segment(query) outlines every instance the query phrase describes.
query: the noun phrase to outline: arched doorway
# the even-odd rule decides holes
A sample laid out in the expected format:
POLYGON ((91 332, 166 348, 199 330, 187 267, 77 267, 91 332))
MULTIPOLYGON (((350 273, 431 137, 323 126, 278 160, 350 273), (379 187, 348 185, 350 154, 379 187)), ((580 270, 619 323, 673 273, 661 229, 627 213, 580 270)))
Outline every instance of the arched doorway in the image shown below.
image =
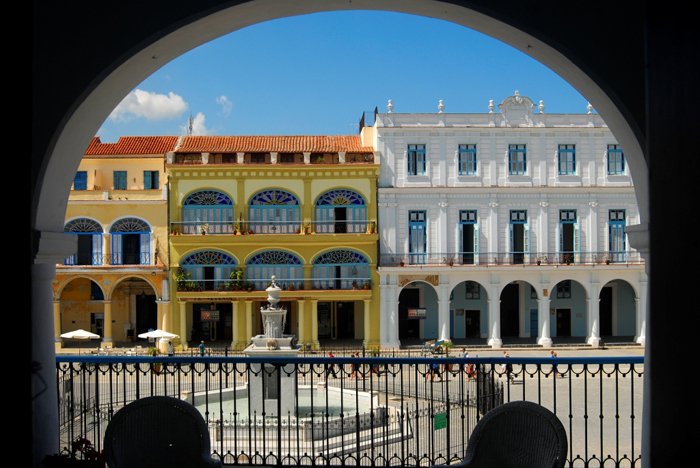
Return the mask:
POLYGON ((425 340, 434 340, 438 338, 438 302, 437 293, 432 285, 422 281, 414 281, 405 285, 399 295, 398 319, 399 323, 399 339, 403 345, 415 344, 425 340))

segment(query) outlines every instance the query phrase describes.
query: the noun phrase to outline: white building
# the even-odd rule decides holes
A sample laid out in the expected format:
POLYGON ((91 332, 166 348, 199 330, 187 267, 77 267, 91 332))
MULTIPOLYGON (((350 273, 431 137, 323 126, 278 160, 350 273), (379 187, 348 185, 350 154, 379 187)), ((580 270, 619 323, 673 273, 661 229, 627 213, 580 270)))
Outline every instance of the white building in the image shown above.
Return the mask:
POLYGON ((512 337, 549 347, 553 340, 585 342, 595 346, 608 337, 625 337, 644 344, 647 281, 642 258, 628 244, 624 227, 640 223, 631 175, 621 148, 602 119, 590 111, 582 114, 548 115, 541 100, 538 106, 517 92, 499 105, 490 104, 488 114, 446 114, 441 101, 435 114, 394 113, 391 100, 386 113, 377 113, 374 126, 362 129, 365 140, 372 139, 381 166, 378 187, 378 226, 380 249, 381 347, 396 347, 413 339, 428 340, 436 339, 485 343, 498 348, 512 337))

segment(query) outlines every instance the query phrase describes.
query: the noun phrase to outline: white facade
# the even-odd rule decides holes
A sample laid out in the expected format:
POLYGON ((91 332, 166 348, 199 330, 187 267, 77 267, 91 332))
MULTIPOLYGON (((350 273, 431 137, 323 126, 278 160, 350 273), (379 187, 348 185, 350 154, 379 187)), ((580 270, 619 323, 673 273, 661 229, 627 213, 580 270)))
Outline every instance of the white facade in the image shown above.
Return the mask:
POLYGON ((623 151, 602 119, 595 113, 549 115, 517 92, 484 114, 452 114, 443 112, 442 103, 435 114, 395 114, 390 101, 388 113, 377 114, 374 126, 363 133, 366 139, 372 138, 381 167, 378 188, 378 230, 380 239, 381 337, 382 347, 398 347, 402 339, 441 340, 477 339, 499 348, 510 337, 527 338, 546 347, 556 338, 598 345, 602 337, 625 335, 643 344, 647 281, 642 258, 630 247, 623 229, 640 222, 632 181, 623 151), (407 309, 417 309, 422 319, 407 319, 407 309))

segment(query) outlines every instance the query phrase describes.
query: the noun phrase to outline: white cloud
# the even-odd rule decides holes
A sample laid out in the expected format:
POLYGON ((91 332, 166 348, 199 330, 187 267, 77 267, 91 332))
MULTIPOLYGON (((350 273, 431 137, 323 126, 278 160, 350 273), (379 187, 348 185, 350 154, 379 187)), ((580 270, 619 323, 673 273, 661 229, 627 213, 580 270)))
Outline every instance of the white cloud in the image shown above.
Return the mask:
POLYGON ((223 115, 226 116, 230 115, 231 111, 232 111, 233 103, 225 96, 223 95, 216 98, 216 102, 221 106, 223 115))
MULTIPOLYGON (((212 132, 206 128, 205 123, 205 116, 200 111, 195 117, 191 117, 192 135, 206 135, 212 132)), ((187 127, 191 124, 189 122, 182 130, 182 134, 189 134, 187 127)))
POLYGON ((142 117, 148 120, 161 120, 178 118, 188 109, 188 105, 182 97, 171 92, 166 95, 137 89, 128 94, 111 114, 110 119, 116 122, 128 121, 133 118, 138 118, 142 117))

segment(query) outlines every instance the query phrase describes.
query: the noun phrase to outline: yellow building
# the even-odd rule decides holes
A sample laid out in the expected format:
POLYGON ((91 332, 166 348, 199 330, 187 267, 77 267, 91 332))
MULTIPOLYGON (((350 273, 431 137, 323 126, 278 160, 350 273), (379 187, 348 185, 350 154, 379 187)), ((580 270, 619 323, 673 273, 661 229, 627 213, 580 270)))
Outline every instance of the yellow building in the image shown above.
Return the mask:
POLYGON ((222 341, 238 349, 244 348, 252 336, 261 333, 260 307, 267 303, 266 289, 273 275, 282 289, 280 305, 288 309, 286 332, 296 335, 299 342, 317 348, 321 339, 355 339, 369 347, 379 346, 379 305, 377 284, 376 181, 380 171, 371 147, 363 146, 359 136, 185 136, 165 158, 169 184, 170 252, 170 291, 173 332, 189 340, 222 341))
POLYGON ((88 330, 101 336, 101 347, 112 347, 115 342, 132 342, 139 333, 169 325, 167 287, 168 249, 167 196, 163 156, 177 144, 178 137, 160 137, 125 137, 113 144, 104 144, 96 136, 86 151, 75 178, 68 203, 64 230, 78 237, 77 252, 58 266, 54 283, 54 321, 57 350, 63 346, 60 334, 78 329, 88 330))

